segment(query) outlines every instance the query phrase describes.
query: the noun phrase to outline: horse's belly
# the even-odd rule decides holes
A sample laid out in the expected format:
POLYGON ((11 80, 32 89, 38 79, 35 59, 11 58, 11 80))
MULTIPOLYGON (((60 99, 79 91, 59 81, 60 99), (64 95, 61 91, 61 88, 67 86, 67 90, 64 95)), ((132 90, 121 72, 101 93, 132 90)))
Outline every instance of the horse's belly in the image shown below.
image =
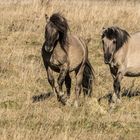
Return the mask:
POLYGON ((132 52, 134 53, 129 53, 128 57, 127 58, 127 63, 126 72, 126 76, 131 76, 132 77, 136 76, 140 76, 140 58, 139 60, 140 56, 140 52, 136 51, 132 52))
POLYGON ((135 67, 133 68, 137 67, 136 68, 139 67, 140 67, 140 58, 139 60, 140 56, 140 52, 136 53, 134 53, 128 56, 127 59, 127 66, 128 68, 131 67, 135 67))
POLYGON ((138 67, 129 67, 127 68, 125 76, 131 77, 135 77, 140 76, 140 66, 138 67))
POLYGON ((77 55, 73 53, 72 55, 71 53, 70 62, 70 66, 69 64, 70 68, 69 66, 70 70, 71 71, 72 71, 76 69, 81 63, 82 65, 83 60, 83 56, 82 55, 84 54, 77 54, 77 55))
POLYGON ((70 71, 74 70, 76 68, 82 63, 82 59, 80 58, 74 58, 76 59, 72 58, 70 62, 70 71))

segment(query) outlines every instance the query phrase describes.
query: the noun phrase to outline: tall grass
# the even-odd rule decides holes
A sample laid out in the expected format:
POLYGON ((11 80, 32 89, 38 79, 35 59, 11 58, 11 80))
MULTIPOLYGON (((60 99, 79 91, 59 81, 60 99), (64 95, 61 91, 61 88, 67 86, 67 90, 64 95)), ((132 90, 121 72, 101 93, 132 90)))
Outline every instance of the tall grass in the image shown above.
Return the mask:
MULTIPOLYGON (((71 0, 55 0, 39 1, 35 0, 30 3, 30 1, 16 1, 7 3, 3 3, 0 1, 0 77, 0 138, 3 140, 27 140, 31 139, 34 140, 38 139, 42 140, 55 139, 67 140, 78 139, 83 140, 90 139, 102 140, 111 139, 116 140, 127 139, 125 140, 139 139, 140 121, 140 97, 135 97, 131 98, 123 97, 121 105, 115 110, 111 114, 107 112, 108 106, 107 101, 103 101, 101 105, 96 101, 100 97, 106 95, 113 90, 112 85, 112 79, 107 66, 103 62, 102 49, 100 39, 100 35, 103 26, 104 27, 115 25, 125 29, 130 33, 140 30, 140 1, 114 0, 98 0, 71 0), (63 106, 57 102, 55 97, 51 97, 44 101, 35 103, 31 102, 34 95, 39 95, 51 91, 51 89, 47 81, 46 73, 43 65, 40 51, 44 38, 44 34, 45 20, 44 15, 46 12, 49 16, 55 12, 61 12, 67 19, 70 26, 70 33, 79 35, 86 39, 90 38, 91 40, 88 45, 89 51, 89 58, 96 72, 96 84, 94 88, 94 97, 83 102, 81 97, 82 106, 77 109, 71 107, 63 106)), ((125 78, 122 83, 122 93, 127 88, 131 87, 134 82, 133 90, 137 89, 139 82, 139 78, 125 78)), ((74 95, 74 91, 72 87, 72 99, 74 95)))

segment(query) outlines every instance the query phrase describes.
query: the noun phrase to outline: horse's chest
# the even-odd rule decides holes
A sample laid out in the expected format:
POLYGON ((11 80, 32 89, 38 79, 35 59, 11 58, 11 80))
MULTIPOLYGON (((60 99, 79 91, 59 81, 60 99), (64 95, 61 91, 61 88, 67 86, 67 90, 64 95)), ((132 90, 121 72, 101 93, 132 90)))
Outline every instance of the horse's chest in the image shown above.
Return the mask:
POLYGON ((59 72, 61 64, 60 66, 60 64, 58 60, 56 59, 54 59, 56 58, 52 56, 48 58, 47 57, 46 62, 50 68, 54 71, 59 72))
POLYGON ((50 58, 49 63, 50 65, 55 67, 59 67, 65 63, 66 61, 66 56, 64 55, 59 55, 54 53, 50 58))

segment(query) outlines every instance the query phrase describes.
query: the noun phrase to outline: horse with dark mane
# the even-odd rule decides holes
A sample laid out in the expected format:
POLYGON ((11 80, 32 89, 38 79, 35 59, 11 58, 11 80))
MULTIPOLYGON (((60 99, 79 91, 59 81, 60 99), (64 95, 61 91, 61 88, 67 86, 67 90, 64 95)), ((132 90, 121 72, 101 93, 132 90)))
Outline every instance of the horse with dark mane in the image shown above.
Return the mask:
POLYGON ((140 32, 137 32, 131 35, 126 31, 118 27, 114 27, 114 26, 112 27, 104 28, 102 34, 102 41, 103 45, 104 57, 105 64, 108 64, 110 68, 110 71, 114 80, 113 86, 114 88, 114 92, 112 96, 112 103, 115 103, 120 100, 120 92, 121 88, 120 83, 123 77, 126 76, 133 77, 140 76, 140 36, 140 32))
POLYGON ((92 91, 92 87, 94 78, 94 72, 92 67, 88 59, 88 50, 83 40, 80 38, 76 36, 69 34, 68 35, 69 27, 69 26, 66 19, 60 14, 58 13, 54 13, 49 19, 47 15, 46 16, 46 20, 45 37, 45 41, 42 48, 42 54, 43 60, 47 73, 48 81, 50 84, 52 88, 54 93, 56 93, 58 101, 60 101, 64 104, 66 104, 70 96, 71 82, 71 78, 69 74, 70 72, 75 71, 76 76, 75 97, 75 105, 78 106, 78 102, 80 93, 82 88, 85 95, 86 94, 91 95, 92 91), (67 95, 65 99, 64 93, 62 89, 62 86, 65 81, 65 83, 67 91, 67 95), (53 75, 53 71, 59 73, 59 75, 57 79, 57 82, 55 82, 55 79, 53 75))

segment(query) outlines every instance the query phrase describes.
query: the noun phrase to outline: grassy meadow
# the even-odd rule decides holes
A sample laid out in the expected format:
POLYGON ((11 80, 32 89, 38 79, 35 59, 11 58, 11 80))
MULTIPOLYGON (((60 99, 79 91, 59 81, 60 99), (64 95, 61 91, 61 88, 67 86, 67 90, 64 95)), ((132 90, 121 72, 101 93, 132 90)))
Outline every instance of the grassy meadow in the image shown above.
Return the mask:
MULTIPOLYGON (((112 112, 108 112, 108 103, 106 99, 102 100, 100 105, 97 100, 101 97, 106 95, 113 91, 112 84, 112 78, 108 66, 104 64, 102 48, 100 36, 103 27, 115 25, 125 29, 130 33, 140 30, 140 1, 136 0, 65 0, 23 0, 19 1, 13 0, 8 0, 4 2, 1 0, 0 3, 0 139, 3 140, 80 140, 133 140, 131 139, 139 140, 140 136, 140 96, 130 96, 140 90, 139 86, 140 82, 140 78, 124 78, 122 82, 122 88, 121 92, 123 95, 121 104, 112 112), (70 32, 86 39, 91 39, 88 44, 89 54, 89 58, 96 72, 96 84, 94 87, 93 97, 88 99, 84 102, 81 95, 81 106, 77 109, 73 107, 64 106, 57 102, 55 97, 51 96, 44 100, 36 102, 33 102, 33 96, 46 95, 46 93, 51 92, 51 88, 48 83, 45 68, 44 68, 41 56, 41 49, 44 39, 44 29, 46 22, 44 16, 46 12, 49 16, 56 12, 60 12, 67 18, 70 28, 70 32)), ((74 74, 72 74, 73 79, 71 97, 72 101, 74 97, 74 74)))

